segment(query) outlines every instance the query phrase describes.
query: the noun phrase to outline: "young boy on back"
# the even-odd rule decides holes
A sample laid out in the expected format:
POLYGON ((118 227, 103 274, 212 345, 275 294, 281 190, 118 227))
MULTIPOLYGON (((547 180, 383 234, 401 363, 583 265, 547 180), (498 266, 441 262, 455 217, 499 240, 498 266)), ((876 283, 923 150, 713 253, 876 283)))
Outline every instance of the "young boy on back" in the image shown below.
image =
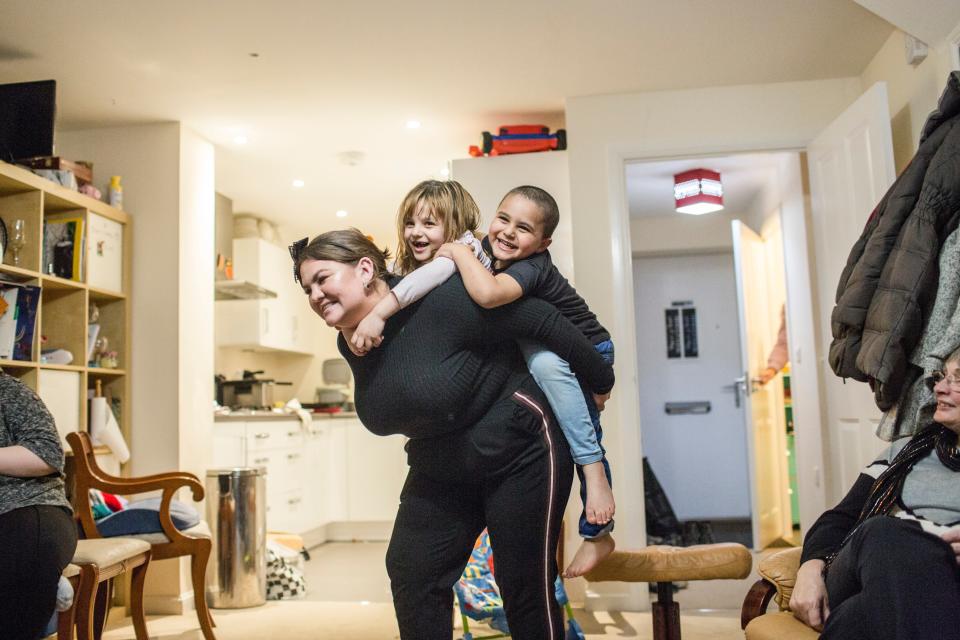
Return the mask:
MULTIPOLYGON (((559 211, 553 196, 536 186, 520 186, 508 192, 501 202, 482 245, 493 258, 493 272, 489 271, 466 246, 452 243, 444 244, 436 254, 454 260, 470 296, 480 307, 493 308, 531 294, 554 305, 593 342, 598 352, 612 364, 614 351, 610 336, 584 301, 554 265, 547 249, 559 221, 559 211)), ((613 551, 615 544, 611 536, 615 506, 611 489, 610 472, 603 448, 599 412, 608 396, 596 397, 579 383, 566 362, 537 343, 522 341, 520 345, 531 373, 548 398, 569 444, 581 483, 581 497, 585 505, 578 526, 584 541, 564 573, 565 578, 585 574, 613 551)))

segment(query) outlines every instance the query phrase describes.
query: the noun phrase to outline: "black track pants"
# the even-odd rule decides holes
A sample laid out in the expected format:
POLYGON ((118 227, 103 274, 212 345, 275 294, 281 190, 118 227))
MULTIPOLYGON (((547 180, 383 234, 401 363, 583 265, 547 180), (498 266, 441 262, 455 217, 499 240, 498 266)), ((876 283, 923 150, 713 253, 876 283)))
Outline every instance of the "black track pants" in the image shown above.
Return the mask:
POLYGON ((960 572, 954 555, 947 543, 931 534, 923 531, 917 523, 887 516, 877 516, 865 522, 841 551, 828 570, 826 581, 830 611, 821 640, 960 640, 960 572))
POLYGON ((561 520, 571 485, 573 465, 568 448, 539 389, 530 380, 518 392, 496 403, 481 421, 466 431, 430 441, 412 441, 409 450, 411 469, 401 495, 401 502, 387 554, 387 564, 401 636, 405 640, 450 640, 452 633, 453 584, 459 579, 479 534, 485 526, 489 529, 497 582, 502 593, 513 640, 563 640, 562 614, 553 594, 557 571, 555 555, 561 520))
POLYGON ((58 581, 62 571, 73 557, 77 541, 77 529, 72 517, 65 508, 50 506, 32 506, 15 509, 0 516, 0 638, 7 640, 37 640, 54 612, 58 581))

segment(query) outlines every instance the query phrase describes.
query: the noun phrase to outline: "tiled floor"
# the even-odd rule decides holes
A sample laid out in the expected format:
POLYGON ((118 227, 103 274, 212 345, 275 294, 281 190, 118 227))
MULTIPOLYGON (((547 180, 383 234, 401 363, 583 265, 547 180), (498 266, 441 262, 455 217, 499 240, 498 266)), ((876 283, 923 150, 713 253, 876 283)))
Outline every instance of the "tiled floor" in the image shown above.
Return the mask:
MULTIPOLYGON (((296 601, 271 602, 262 607, 238 610, 215 610, 217 640, 260 640, 266 638, 292 640, 324 639, 351 640, 380 640, 398 638, 384 563, 386 543, 331 543, 311 550, 312 559, 304 565, 309 595, 296 601)), ((693 583, 675 595, 681 607, 684 640, 743 640, 739 625, 739 608, 744 595, 755 577, 746 580, 693 583)), ((588 612, 578 609, 576 616, 589 640, 605 638, 628 637, 643 640, 652 637, 650 613, 588 612)), ((148 621, 150 638, 160 640, 202 640, 193 612, 183 616, 152 617, 148 621)), ((113 620, 104 640, 130 640, 135 636, 128 620, 113 620)), ((485 628, 478 625, 472 631, 481 631, 485 628)), ((458 631, 454 638, 461 638, 463 633, 458 631)))

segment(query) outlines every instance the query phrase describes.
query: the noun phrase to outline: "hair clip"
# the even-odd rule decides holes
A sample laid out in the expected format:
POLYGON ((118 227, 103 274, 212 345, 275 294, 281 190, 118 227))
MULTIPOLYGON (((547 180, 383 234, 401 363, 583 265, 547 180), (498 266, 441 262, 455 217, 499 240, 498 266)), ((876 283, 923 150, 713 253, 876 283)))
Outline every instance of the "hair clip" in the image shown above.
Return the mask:
POLYGON ((289 252, 293 262, 293 273, 295 281, 299 284, 302 284, 299 272, 299 265, 302 252, 309 242, 309 238, 307 237, 295 242, 288 247, 289 252))

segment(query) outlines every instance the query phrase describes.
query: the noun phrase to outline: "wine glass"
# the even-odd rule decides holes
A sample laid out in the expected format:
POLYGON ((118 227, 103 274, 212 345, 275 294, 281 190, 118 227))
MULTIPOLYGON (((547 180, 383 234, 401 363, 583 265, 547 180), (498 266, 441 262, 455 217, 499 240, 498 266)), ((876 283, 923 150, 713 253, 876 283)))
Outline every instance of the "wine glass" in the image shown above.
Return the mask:
POLYGON ((9 241, 9 246, 13 253, 13 266, 21 266, 21 257, 20 253, 26 243, 26 236, 25 221, 22 219, 15 219, 13 223, 12 229, 9 241))

